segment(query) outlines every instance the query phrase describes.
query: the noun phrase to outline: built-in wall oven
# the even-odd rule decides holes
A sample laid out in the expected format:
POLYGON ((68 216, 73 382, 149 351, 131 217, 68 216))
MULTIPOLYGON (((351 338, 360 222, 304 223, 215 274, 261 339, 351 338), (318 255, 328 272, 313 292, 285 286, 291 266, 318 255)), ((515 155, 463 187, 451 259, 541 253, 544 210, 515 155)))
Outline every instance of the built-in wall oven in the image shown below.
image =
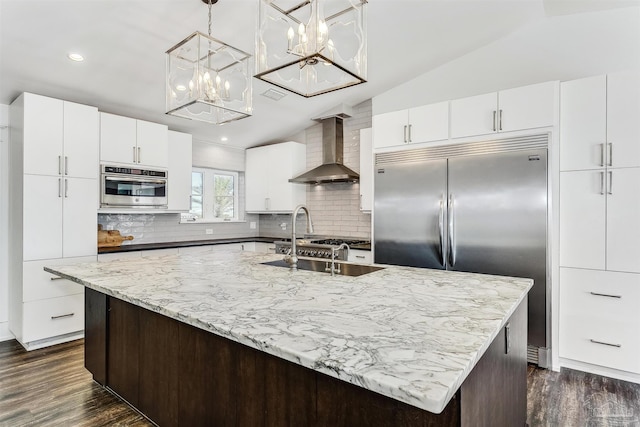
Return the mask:
POLYGON ((101 165, 101 207, 144 207, 167 208, 168 202, 167 196, 168 190, 168 174, 166 170, 155 170, 131 168, 117 166, 101 165))

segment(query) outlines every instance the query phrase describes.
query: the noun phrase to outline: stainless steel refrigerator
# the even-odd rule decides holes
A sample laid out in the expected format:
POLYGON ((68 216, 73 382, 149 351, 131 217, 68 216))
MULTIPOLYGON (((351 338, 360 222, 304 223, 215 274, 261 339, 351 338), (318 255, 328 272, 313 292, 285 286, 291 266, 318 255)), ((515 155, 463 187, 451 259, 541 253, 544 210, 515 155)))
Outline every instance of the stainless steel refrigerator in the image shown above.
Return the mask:
POLYGON ((532 278, 535 284, 529 294, 528 359, 543 366, 548 363, 540 357, 548 358, 547 273, 547 134, 507 140, 465 144, 377 154, 375 167, 374 230, 374 260, 378 263, 532 278))

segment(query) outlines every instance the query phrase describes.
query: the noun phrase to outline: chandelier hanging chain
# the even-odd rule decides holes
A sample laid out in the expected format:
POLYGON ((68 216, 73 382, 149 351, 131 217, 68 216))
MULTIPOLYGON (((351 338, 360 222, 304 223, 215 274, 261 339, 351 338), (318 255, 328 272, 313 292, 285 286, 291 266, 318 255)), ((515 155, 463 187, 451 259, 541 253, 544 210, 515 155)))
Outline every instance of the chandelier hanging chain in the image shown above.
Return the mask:
POLYGON ((208 0, 208 34, 210 38, 211 36, 212 16, 212 0, 208 0))

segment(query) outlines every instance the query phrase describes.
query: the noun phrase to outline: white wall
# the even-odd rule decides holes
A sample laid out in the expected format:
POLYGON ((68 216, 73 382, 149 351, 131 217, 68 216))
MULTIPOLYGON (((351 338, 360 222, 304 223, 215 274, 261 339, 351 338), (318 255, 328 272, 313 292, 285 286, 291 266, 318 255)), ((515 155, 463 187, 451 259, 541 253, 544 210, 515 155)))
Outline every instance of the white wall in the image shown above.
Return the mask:
POLYGON ((373 115, 445 100, 453 99, 546 81, 557 80, 562 81, 627 69, 640 69, 640 7, 630 7, 612 10, 544 18, 484 47, 439 67, 373 98, 373 115))
POLYGON ((9 129, 4 127, 9 125, 9 106, 0 104, 0 341, 13 338, 8 329, 8 312, 9 308, 8 303, 8 245, 7 241, 8 231, 8 155, 9 129))

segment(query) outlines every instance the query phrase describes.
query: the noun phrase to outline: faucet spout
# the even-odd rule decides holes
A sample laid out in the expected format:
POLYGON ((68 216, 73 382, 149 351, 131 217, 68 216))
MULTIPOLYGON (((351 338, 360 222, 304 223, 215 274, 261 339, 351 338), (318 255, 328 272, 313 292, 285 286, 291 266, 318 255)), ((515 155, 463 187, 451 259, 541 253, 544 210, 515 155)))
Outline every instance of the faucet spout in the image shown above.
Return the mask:
POLYGON ((294 210, 292 214, 292 224, 291 251, 290 255, 285 256, 284 260, 289 264, 291 271, 297 271, 297 260, 298 262, 296 243, 296 221, 298 213, 302 210, 306 213, 307 229, 307 233, 309 234, 313 233, 313 226, 312 222, 311 215, 308 209, 305 205, 298 205, 294 210))

